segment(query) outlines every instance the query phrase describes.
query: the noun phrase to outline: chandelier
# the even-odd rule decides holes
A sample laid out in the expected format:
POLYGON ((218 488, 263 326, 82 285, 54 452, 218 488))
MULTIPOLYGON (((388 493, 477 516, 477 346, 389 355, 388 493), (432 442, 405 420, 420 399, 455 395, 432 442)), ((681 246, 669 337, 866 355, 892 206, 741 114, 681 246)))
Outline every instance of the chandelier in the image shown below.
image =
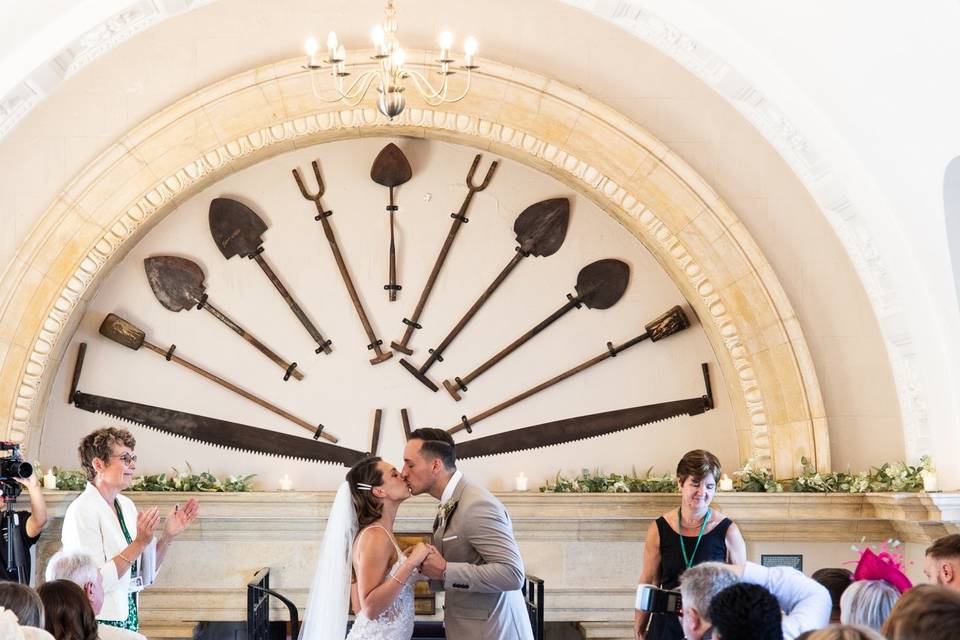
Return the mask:
POLYGON ((375 84, 379 95, 377 109, 387 118, 392 119, 401 113, 405 106, 405 81, 410 80, 426 103, 432 106, 463 100, 470 88, 471 72, 478 67, 473 63, 478 49, 477 40, 471 36, 464 41, 464 63, 458 67, 466 72, 463 91, 454 97, 450 96, 450 77, 456 73, 451 55, 453 36, 446 30, 439 35, 440 46, 436 73, 439 77, 437 87, 422 73, 405 66, 406 55, 397 38, 396 11, 393 0, 387 0, 384 22, 370 30, 375 53, 371 58, 377 63, 375 68, 364 72, 348 84, 344 79, 351 75, 346 69, 346 50, 332 30, 327 37, 327 60, 317 60, 318 42, 314 37, 307 38, 305 48, 308 59, 306 68, 310 69, 314 96, 327 102, 343 102, 351 108, 363 100, 371 86, 375 84), (321 69, 329 69, 337 97, 329 101, 321 97, 317 78, 321 69))

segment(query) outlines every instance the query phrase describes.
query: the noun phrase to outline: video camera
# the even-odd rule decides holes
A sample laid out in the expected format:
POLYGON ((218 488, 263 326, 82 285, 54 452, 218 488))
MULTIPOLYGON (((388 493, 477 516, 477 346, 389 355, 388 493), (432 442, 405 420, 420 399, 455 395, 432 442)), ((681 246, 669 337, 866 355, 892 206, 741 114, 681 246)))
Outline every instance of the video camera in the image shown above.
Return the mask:
POLYGON ((639 610, 654 614, 661 614, 668 613, 680 615, 682 607, 681 594, 679 590, 669 590, 658 588, 652 585, 640 585, 637 590, 635 608, 639 610))
POLYGON ((10 456, 0 458, 0 486, 4 500, 14 500, 21 493, 22 487, 16 480, 17 478, 24 479, 33 475, 33 465, 23 460, 20 453, 20 445, 9 441, 0 441, 0 451, 11 451, 10 456))

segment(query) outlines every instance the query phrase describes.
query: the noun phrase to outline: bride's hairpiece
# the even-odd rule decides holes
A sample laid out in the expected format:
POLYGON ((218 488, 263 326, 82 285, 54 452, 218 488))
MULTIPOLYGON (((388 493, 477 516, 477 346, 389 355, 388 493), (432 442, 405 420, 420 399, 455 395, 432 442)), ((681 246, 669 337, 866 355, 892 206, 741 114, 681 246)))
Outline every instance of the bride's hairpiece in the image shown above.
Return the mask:
POLYGON ((356 483, 356 488, 359 490, 367 491, 371 491, 373 487, 369 484, 365 483, 356 483))

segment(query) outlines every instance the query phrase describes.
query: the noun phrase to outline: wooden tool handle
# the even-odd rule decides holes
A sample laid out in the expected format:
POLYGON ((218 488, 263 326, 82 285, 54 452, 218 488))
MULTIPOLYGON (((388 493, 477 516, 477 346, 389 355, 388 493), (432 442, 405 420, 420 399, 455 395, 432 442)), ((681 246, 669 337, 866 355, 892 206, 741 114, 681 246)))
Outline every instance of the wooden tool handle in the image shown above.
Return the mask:
POLYGON ((203 304, 203 308, 240 336, 285 371, 290 371, 290 375, 297 380, 303 380, 304 374, 279 356, 260 341, 206 300, 203 304))
POLYGON ((370 453, 371 456, 376 456, 377 454, 380 438, 382 415, 382 409, 377 409, 375 413, 374 419, 372 439, 370 453))
POLYGON ((281 281, 260 253, 254 253, 252 257, 264 272, 291 309, 294 314, 320 348, 325 353, 330 353, 330 341, 325 340, 298 304, 289 293, 281 281))
MULTIPOLYGON (((169 350, 165 350, 144 340, 143 345, 152 351, 194 372, 280 416, 306 429, 312 433, 316 433, 317 427, 237 386, 230 382, 174 354, 169 350)), ((320 435, 331 442, 338 443, 338 438, 324 429, 320 435)))

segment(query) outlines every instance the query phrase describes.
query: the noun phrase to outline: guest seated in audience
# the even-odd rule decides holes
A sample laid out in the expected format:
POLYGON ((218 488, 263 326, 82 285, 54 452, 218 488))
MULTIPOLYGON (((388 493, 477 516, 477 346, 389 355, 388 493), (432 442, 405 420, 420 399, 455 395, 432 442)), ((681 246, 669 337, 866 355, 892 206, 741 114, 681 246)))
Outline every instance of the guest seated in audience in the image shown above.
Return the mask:
MULTIPOLYGON (((737 526, 722 513, 710 507, 721 473, 720 462, 716 456, 706 450, 693 450, 684 455, 677 466, 677 480, 681 501, 679 508, 665 513, 649 526, 645 542, 642 572, 639 579, 640 584, 653 584, 665 589, 677 589, 682 572, 707 560, 742 564, 746 559, 745 543, 737 526)), ((678 618, 671 614, 658 614, 651 617, 647 612, 635 610, 634 634, 638 640, 683 640, 683 631, 678 618)))
POLYGON ((849 625, 832 625, 824 629, 815 631, 807 631, 795 640, 886 640, 878 632, 863 626, 849 625))
MULTIPOLYGON (((94 615, 100 614, 104 600, 103 581, 102 576, 93 558, 84 554, 75 553, 71 554, 59 550, 48 562, 45 578, 48 583, 57 580, 67 580, 81 587, 89 600, 94 615)), ((146 640, 144 636, 136 632, 105 624, 99 623, 97 635, 102 640, 146 640)))
POLYGON ((898 601, 883 627, 882 633, 889 640, 956 640, 960 635, 960 593, 941 587, 930 585, 919 585, 904 593, 898 601))
MULTIPOLYGON (((30 560, 30 550, 39 539, 43 528, 47 520, 47 512, 44 498, 36 471, 30 478, 13 478, 25 488, 28 494, 31 507, 30 511, 22 510, 16 512, 18 521, 17 529, 25 554, 23 566, 24 574, 24 583, 29 583, 32 576, 32 572, 30 560)), ((19 581, 16 572, 8 572, 7 567, 8 558, 6 520, 0 518, 0 565, 0 580, 19 581)))
POLYGON ((884 580, 859 580, 852 583, 844 593, 841 599, 841 622, 846 625, 859 625, 867 627, 876 631, 880 630, 900 596, 900 592, 892 585, 884 580))
POLYGON ((14 612, 0 607, 0 637, 4 640, 55 640, 45 629, 20 624, 14 612))
POLYGON ((840 600, 843 593, 850 585, 853 580, 851 571, 844 568, 823 568, 816 571, 812 574, 811 578, 826 588, 830 594, 833 607, 831 613, 830 621, 832 625, 840 622, 840 600))
POLYGON ((960 534, 951 534, 937 540, 927 549, 924 564, 924 573, 929 584, 942 586, 960 592, 960 534))
POLYGON ((44 628, 44 613, 42 603, 36 591, 27 585, 14 582, 0 582, 0 608, 11 611, 16 615, 20 625, 44 628))
POLYGON ((38 592, 45 610, 45 629, 53 635, 56 640, 98 640, 98 627, 93 610, 83 589, 69 580, 55 580, 39 586, 38 592))
POLYGON ((740 583, 726 588, 714 597, 709 607, 708 614, 714 629, 713 636, 714 640, 780 640, 785 637, 781 631, 782 615, 778 601, 767 589, 755 584, 740 583))
POLYGON ((80 461, 89 481, 85 489, 68 507, 63 520, 62 539, 64 550, 91 555, 99 566, 103 579, 104 603, 99 616, 100 622, 133 631, 139 631, 139 615, 136 596, 142 586, 143 564, 145 560, 158 568, 174 540, 198 515, 198 503, 191 499, 182 508, 178 504, 168 513, 159 540, 154 539, 153 532, 160 520, 158 509, 152 508, 139 513, 131 500, 119 493, 131 485, 136 466, 135 439, 126 429, 106 428, 91 433, 82 440, 79 449, 80 461), (149 546, 151 552, 142 556, 149 546))
POLYGON ((743 565, 726 565, 715 562, 707 562, 688 569, 681 577, 681 594, 684 605, 683 616, 683 630, 689 640, 700 640, 709 636, 708 632, 716 625, 709 612, 713 611, 714 594, 719 591, 713 583, 728 584, 731 580, 760 586, 771 593, 778 604, 778 616, 781 609, 784 613, 781 623, 783 640, 793 640, 804 631, 818 629, 828 624, 830 612, 832 607, 829 595, 825 588, 800 572, 788 567, 766 567, 748 562, 743 565), (688 610, 688 604, 693 608, 688 610))

